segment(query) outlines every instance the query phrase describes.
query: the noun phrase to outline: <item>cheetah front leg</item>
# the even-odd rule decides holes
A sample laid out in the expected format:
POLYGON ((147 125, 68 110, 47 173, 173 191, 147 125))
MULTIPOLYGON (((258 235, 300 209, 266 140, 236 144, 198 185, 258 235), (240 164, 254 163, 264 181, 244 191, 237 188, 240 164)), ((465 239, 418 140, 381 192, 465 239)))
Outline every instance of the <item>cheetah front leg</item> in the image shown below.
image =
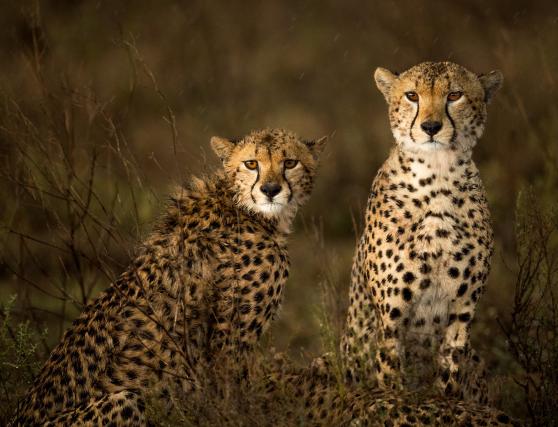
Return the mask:
POLYGON ((375 369, 377 382, 379 387, 384 389, 399 390, 403 389, 403 383, 402 366, 401 361, 403 349, 400 340, 398 339, 400 327, 399 322, 393 319, 389 316, 382 316, 379 328, 375 356, 375 369))
POLYGON ((348 383, 365 384, 376 387, 375 378, 375 352, 379 320, 377 314, 377 307, 367 282, 366 275, 362 270, 362 262, 364 255, 361 243, 358 247, 354 260, 351 272, 351 282, 349 296, 350 303, 347 313, 346 327, 340 343, 340 347, 345 379, 348 383))
POLYGON ((447 396, 455 396, 460 399, 473 401, 484 404, 488 403, 488 394, 484 364, 480 358, 470 346, 469 341, 469 333, 472 314, 466 312, 459 314, 449 314, 449 325, 439 353, 439 373, 436 383, 437 387, 447 396))
POLYGON ((345 378, 349 383, 364 384, 371 386, 375 386, 375 347, 378 325, 377 315, 372 304, 362 303, 362 309, 353 307, 349 307, 347 326, 346 330, 341 340, 341 351, 343 363, 345 371, 345 378))

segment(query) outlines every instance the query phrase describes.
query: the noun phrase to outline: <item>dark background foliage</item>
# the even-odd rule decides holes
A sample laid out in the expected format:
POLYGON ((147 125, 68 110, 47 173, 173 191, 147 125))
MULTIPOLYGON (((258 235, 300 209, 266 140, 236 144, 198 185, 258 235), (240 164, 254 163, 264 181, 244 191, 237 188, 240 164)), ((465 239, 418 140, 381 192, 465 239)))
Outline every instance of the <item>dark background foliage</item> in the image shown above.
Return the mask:
POLYGON ((136 241, 148 232, 173 184, 218 164, 207 143, 212 135, 235 137, 266 126, 291 128, 306 139, 330 135, 313 197, 299 216, 291 241, 292 271, 281 316, 272 327, 270 344, 301 359, 322 352, 328 341, 321 332, 326 317, 337 335, 344 320, 351 260, 369 186, 392 144, 384 101, 373 85, 372 72, 379 65, 399 72, 425 60, 452 60, 478 73, 501 69, 506 83, 490 107, 487 129, 474 154, 487 189, 497 241, 492 273, 473 328, 473 342, 488 364, 497 403, 517 415, 526 416, 528 409, 521 389, 526 368, 506 342, 512 329, 516 282, 522 273, 516 245, 516 199, 521 190, 528 187, 543 207, 554 203, 558 179, 557 138, 558 5, 553 1, 309 1, 79 1, 3 2, 0 20, 1 161, 0 202, 1 223, 0 298, 4 306, 17 293, 11 316, 49 333, 39 333, 37 352, 43 357, 87 300, 104 288, 125 266, 136 241))

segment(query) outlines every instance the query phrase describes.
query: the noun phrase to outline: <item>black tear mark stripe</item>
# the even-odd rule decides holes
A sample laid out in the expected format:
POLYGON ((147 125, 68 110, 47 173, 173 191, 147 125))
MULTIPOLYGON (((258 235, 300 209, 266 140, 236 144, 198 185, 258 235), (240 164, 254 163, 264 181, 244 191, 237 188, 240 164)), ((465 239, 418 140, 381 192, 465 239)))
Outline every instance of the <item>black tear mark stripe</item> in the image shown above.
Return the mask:
POLYGON ((410 136, 412 141, 415 142, 416 142, 414 137, 413 136, 413 129, 416 119, 417 119, 420 107, 420 101, 417 101, 417 107, 416 112, 411 124, 410 129, 410 136))
MULTIPOLYGON (((251 188, 250 195, 252 200, 254 204, 257 204, 257 202, 253 194, 254 187, 255 187, 258 182, 260 178, 260 170, 259 161, 257 164, 257 175, 256 179, 252 185, 251 188)), ((256 157, 258 152, 258 147, 256 147, 256 157)))
POLYGON ((449 106, 448 102, 446 102, 445 107, 445 112, 451 124, 452 128, 452 136, 450 142, 450 143, 454 143, 456 138, 457 134, 454 121, 449 112, 449 106))
POLYGON ((254 187, 255 187, 259 180, 260 176, 260 169, 258 164, 257 171, 257 176, 255 182, 252 184, 250 193, 252 200, 255 203, 253 204, 257 204, 257 202, 253 194, 254 187))
MULTIPOLYGON (((457 136, 456 128, 455 127, 455 123, 449 112, 449 105, 447 101, 446 100, 445 108, 445 112, 452 126, 452 136, 450 142, 451 143, 455 142, 455 140, 457 136)), ((449 92, 451 87, 451 83, 448 79, 447 86, 447 92, 449 92)))
POLYGON ((293 195, 291 184, 287 178, 286 175, 286 170, 283 166, 282 175, 283 178, 287 184, 289 191, 289 195, 288 202, 290 203, 292 199, 293 195))

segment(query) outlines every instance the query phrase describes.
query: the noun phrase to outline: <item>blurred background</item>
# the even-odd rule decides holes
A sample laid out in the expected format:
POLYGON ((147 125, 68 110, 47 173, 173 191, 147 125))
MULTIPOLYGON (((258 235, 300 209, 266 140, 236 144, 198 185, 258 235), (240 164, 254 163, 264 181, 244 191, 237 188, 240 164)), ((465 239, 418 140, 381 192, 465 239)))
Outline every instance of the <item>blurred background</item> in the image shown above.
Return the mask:
POLYGON ((3 2, 0 18, 0 90, 2 95, 0 210, 1 221, 0 302, 11 307, 11 318, 29 321, 28 326, 42 332, 37 352, 44 355, 85 304, 124 269, 136 242, 148 233, 173 185, 218 164, 208 145, 210 136, 236 137, 262 127, 287 127, 307 139, 330 135, 313 196, 299 215, 290 243, 292 268, 281 315, 272 328, 268 343, 302 360, 323 352, 329 338, 323 327, 336 335, 344 322, 351 261, 369 188, 392 143, 385 104, 371 77, 376 66, 402 71, 424 60, 451 60, 479 73, 501 69, 506 82, 490 106, 486 131, 474 154, 488 193, 496 238, 492 272, 473 327, 473 343, 489 365, 500 405, 520 415, 527 411, 512 379, 522 371, 509 352, 503 328, 510 325, 519 268, 516 243, 516 210, 518 193, 529 190, 544 207, 555 202, 558 176, 558 87, 558 4, 554 1, 525 2, 521 1, 245 1, 239 2, 167 1, 73 1, 3 2))

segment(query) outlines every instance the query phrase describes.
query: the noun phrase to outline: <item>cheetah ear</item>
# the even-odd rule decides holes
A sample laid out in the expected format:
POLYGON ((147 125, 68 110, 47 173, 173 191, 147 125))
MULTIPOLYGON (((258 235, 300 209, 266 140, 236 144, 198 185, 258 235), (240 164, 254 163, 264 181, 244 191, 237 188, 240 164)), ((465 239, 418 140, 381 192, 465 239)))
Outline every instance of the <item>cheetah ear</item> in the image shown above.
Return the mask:
POLYGON ((389 102, 389 97, 393 83, 397 78, 397 74, 390 71, 384 68, 378 67, 374 73, 374 78, 377 86, 384 96, 385 100, 389 102))
POLYGON ((229 158, 233 150, 235 145, 235 141, 220 137, 215 136, 211 138, 210 143, 212 148, 219 158, 223 161, 229 158))
POLYGON ((317 160, 322 152, 325 146, 328 139, 328 136, 324 136, 316 140, 309 140, 303 141, 303 142, 310 151, 311 152, 314 159, 317 160))
POLYGON ((498 69, 487 74, 482 74, 478 76, 485 93, 485 97, 484 99, 486 103, 489 103, 493 96, 496 91, 502 87, 503 81, 503 75, 498 69))

